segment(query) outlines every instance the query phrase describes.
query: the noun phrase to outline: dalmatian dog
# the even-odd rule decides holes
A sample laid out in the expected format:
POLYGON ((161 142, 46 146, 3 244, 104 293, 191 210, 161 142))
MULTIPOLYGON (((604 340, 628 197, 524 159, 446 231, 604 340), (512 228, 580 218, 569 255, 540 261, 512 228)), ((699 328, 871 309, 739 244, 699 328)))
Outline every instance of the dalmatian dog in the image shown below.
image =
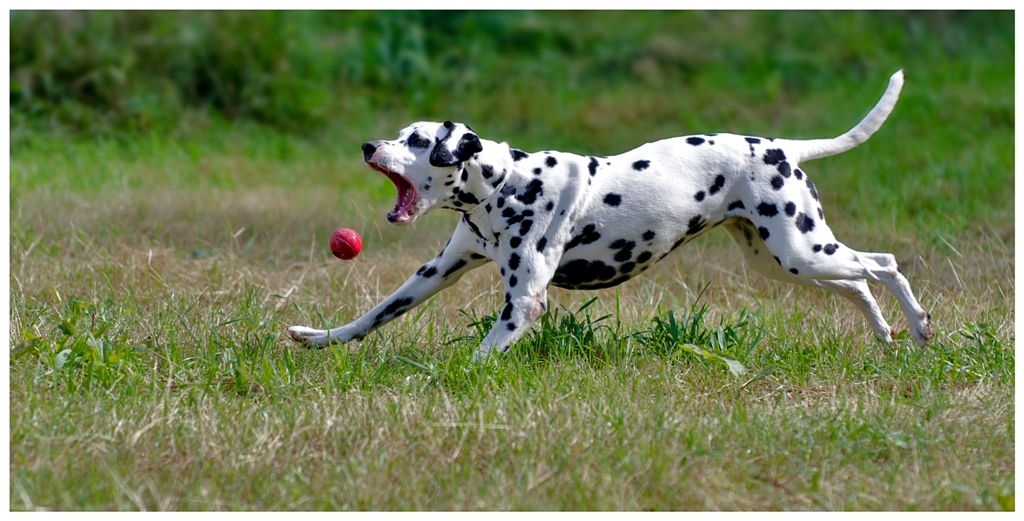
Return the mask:
POLYGON ((674 250, 715 227, 724 228, 738 245, 750 267, 768 278, 830 290, 851 301, 862 312, 876 338, 890 344, 896 332, 884 318, 865 281, 880 281, 895 297, 907 319, 911 338, 924 347, 931 334, 930 315, 920 306, 891 253, 861 253, 838 241, 826 223, 815 186, 801 166, 806 161, 845 152, 866 141, 883 124, 895 105, 903 83, 903 72, 894 73, 882 98, 858 125, 835 139, 793 140, 726 134, 705 134, 664 139, 614 156, 587 156, 551 151, 528 153, 481 137, 464 123, 417 122, 401 130, 397 139, 363 143, 363 162, 392 180, 398 192, 395 208, 386 215, 390 223, 404 227, 434 208, 447 208, 462 214, 452 236, 439 255, 419 268, 395 293, 351 323, 325 331, 296 325, 287 330, 294 341, 314 348, 359 339, 456 282, 465 272, 495 261, 504 285, 504 302, 497 321, 477 349, 476 359, 507 350, 545 312, 548 285, 571 289, 596 289, 616 286, 645 271, 674 250))

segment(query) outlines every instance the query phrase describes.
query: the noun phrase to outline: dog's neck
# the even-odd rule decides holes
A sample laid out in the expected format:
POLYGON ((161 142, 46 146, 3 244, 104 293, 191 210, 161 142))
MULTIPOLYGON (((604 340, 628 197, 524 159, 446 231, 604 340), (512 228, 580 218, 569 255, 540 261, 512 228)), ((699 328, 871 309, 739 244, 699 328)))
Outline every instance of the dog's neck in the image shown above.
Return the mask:
POLYGON ((458 189, 442 206, 464 213, 473 213, 494 199, 513 175, 514 171, 513 160, 510 147, 505 143, 499 143, 487 140, 481 140, 484 149, 471 159, 461 164, 454 176, 453 190, 458 189))

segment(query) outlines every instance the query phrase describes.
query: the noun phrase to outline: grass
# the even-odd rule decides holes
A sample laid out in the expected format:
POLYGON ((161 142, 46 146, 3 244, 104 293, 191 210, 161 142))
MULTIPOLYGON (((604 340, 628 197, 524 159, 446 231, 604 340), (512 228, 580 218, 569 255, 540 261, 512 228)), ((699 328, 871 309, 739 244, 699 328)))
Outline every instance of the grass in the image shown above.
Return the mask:
POLYGON ((507 510, 1013 510, 1015 433, 1013 130, 1012 59, 992 16, 958 26, 944 16, 882 15, 876 28, 868 15, 739 14, 700 18, 624 17, 622 39, 640 39, 662 64, 674 55, 693 71, 679 91, 653 87, 666 69, 638 65, 643 83, 588 77, 601 64, 632 63, 592 38, 584 45, 560 40, 577 17, 600 28, 599 15, 524 16, 526 27, 551 39, 524 61, 538 70, 561 64, 550 88, 500 87, 478 100, 430 98, 411 108, 382 107, 353 94, 354 117, 306 135, 188 108, 170 129, 92 135, 41 125, 15 103, 11 147, 10 501, 12 510, 507 510), (476 129, 523 148, 609 153, 668 135, 715 130, 798 137, 835 135, 852 125, 876 100, 888 75, 900 65, 907 68, 907 87, 892 117, 873 139, 852 152, 808 164, 835 235, 858 250, 893 252, 936 327, 934 340, 925 350, 914 347, 894 299, 874 285, 883 313, 900 332, 893 348, 876 343, 853 306, 824 292, 774 283, 748 271, 724 233, 711 232, 619 288, 583 293, 550 288, 549 312, 505 357, 475 365, 469 357, 501 308, 500 282, 492 264, 468 274, 456 285, 357 343, 316 351, 299 349, 282 334, 288 325, 339 325, 368 310, 443 246, 458 216, 438 211, 405 230, 387 226, 381 216, 395 201, 391 183, 361 166, 356 148, 362 140, 390 136, 412 118, 462 116, 476 129), (719 64, 687 61, 701 53, 655 37, 676 26, 705 22, 722 31, 694 32, 693 41, 710 43, 767 20, 806 25, 810 32, 770 30, 780 40, 761 53, 755 40, 717 49, 719 64), (366 248, 355 261, 337 262, 325 247, 331 231, 342 224, 361 230, 366 248), (822 31, 834 34, 815 56, 796 52, 822 31), (746 64, 758 73, 779 69, 778 79, 747 77, 746 64), (584 87, 567 91, 561 74, 576 75, 584 87), (535 126, 505 118, 517 106, 535 126), (881 43, 865 44, 870 27, 881 43))
MULTIPOLYGON (((12 333, 11 400, 11 504, 14 509, 876 509, 1001 509, 1013 506, 1013 320, 1012 250, 985 236, 954 238, 968 264, 947 250, 913 251, 923 259, 905 271, 937 324, 936 340, 928 349, 916 349, 902 331, 895 349, 873 342, 859 314, 844 302, 817 292, 771 283, 745 271, 733 247, 714 235, 666 259, 647 276, 596 296, 552 289, 551 311, 511 353, 492 364, 473 365, 468 358, 499 308, 498 278, 486 268, 358 344, 321 351, 299 350, 281 335, 288 324, 336 324, 352 319, 392 289, 440 246, 444 228, 423 223, 414 231, 428 240, 375 245, 350 264, 329 259, 320 240, 305 261, 283 260, 269 248, 245 247, 245 235, 197 249, 137 244, 138 234, 68 232, 59 240, 12 241, 12 333), (747 372, 737 377, 719 359, 696 356, 680 347, 689 342, 741 363, 747 372)), ((892 298, 882 298, 883 311, 903 328, 892 298)), ((329 212, 330 208, 304 205, 304 212, 329 212)), ((224 223, 227 238, 236 224, 224 223)))

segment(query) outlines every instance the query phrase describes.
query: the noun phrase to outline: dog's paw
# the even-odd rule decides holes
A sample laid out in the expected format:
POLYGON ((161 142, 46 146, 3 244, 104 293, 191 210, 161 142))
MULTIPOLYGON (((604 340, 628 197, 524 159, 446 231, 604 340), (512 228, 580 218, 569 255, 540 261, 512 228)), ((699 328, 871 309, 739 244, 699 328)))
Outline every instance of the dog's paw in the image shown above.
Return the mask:
POLYGON ((910 333, 912 338, 919 346, 924 347, 926 346, 932 335, 931 315, 923 311, 920 320, 910 326, 910 333))
POLYGON ((308 348, 321 348, 333 342, 337 342, 341 339, 335 338, 330 338, 329 331, 314 329, 302 326, 292 326, 287 329, 289 335, 292 340, 308 348))

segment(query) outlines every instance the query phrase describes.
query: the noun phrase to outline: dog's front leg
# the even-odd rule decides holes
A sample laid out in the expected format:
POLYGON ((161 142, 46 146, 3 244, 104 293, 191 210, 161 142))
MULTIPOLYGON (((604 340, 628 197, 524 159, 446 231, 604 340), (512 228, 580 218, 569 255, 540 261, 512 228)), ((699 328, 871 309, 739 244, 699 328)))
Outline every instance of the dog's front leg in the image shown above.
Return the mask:
POLYGON ((556 248, 550 248, 547 255, 537 252, 535 248, 523 248, 511 251, 504 249, 495 260, 499 263, 505 291, 505 302, 497 321, 482 342, 474 355, 474 360, 480 360, 487 357, 494 352, 506 352, 546 311, 547 287, 553 277, 560 255, 555 255, 562 250, 559 244, 556 248))
POLYGON ((288 327, 288 333, 293 340, 306 346, 320 348, 332 343, 344 343, 354 339, 359 339, 378 327, 390 321, 423 302, 441 290, 453 284, 466 272, 482 265, 490 260, 476 251, 472 234, 461 221, 448 244, 437 257, 425 264, 402 285, 399 289, 368 312, 349 324, 327 330, 322 330, 299 326, 288 327))
POLYGON ((506 352, 514 342, 521 338, 540 316, 544 314, 547 308, 546 303, 547 293, 546 288, 530 294, 520 294, 513 297, 507 290, 506 295, 507 300, 502 308, 502 312, 498 320, 481 343, 478 349, 474 354, 474 360, 481 360, 487 357, 493 352, 506 352))

